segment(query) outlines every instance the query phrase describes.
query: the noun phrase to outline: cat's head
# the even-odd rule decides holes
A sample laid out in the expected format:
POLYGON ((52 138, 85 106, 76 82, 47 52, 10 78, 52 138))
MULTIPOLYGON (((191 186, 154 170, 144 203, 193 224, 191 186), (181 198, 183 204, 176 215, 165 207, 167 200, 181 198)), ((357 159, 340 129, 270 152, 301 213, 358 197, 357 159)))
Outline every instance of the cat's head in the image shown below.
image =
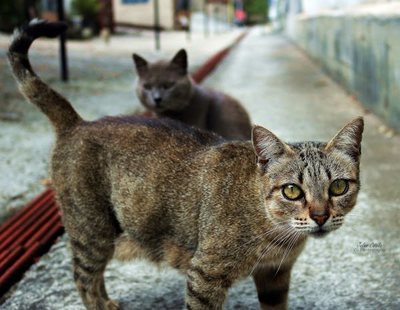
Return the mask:
POLYGON ((139 79, 136 88, 138 96, 143 105, 150 110, 160 113, 167 111, 180 111, 188 105, 192 91, 193 86, 188 73, 187 53, 184 49, 180 49, 176 54, 171 61, 161 61, 150 63, 137 54, 133 54, 133 58, 139 79))
POLYGON ((340 227, 344 221, 344 217, 355 205, 360 186, 359 179, 359 173, 362 135, 364 124, 362 118, 357 118, 341 129, 328 143, 310 142, 288 144, 283 142, 272 133, 263 127, 255 126, 252 133, 252 139, 262 179, 265 203, 268 218, 277 225, 288 226, 297 231, 315 236, 321 236, 340 227))

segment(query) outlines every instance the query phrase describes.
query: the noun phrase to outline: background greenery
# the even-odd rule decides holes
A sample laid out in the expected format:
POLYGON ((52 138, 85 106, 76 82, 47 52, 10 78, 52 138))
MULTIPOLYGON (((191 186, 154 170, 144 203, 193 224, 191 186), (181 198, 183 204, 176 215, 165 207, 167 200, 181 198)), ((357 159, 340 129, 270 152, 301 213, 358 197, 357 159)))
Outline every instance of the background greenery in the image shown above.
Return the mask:
POLYGON ((259 23, 268 22, 268 1, 266 0, 245 0, 243 1, 244 9, 247 14, 247 23, 250 24, 254 24, 259 23))

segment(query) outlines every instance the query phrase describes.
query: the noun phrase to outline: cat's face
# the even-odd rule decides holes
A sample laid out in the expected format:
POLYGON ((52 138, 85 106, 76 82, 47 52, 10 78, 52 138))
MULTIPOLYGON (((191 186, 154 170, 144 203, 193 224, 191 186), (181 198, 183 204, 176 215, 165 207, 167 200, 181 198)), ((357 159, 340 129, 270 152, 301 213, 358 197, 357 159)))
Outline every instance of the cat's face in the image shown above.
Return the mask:
POLYGON ((258 164, 262 175, 267 216, 277 225, 288 226, 296 231, 316 236, 321 236, 340 227, 344 220, 345 215, 354 207, 359 189, 359 165, 363 124, 362 118, 358 118, 348 124, 328 143, 319 143, 311 142, 292 144, 285 144, 269 131, 261 127, 255 126, 253 130, 253 143, 258 160, 258 164))
POLYGON ((149 110, 161 113, 167 111, 180 111, 188 105, 192 91, 192 83, 187 72, 187 55, 185 50, 180 50, 170 62, 162 61, 153 63, 149 63, 141 57, 135 54, 133 56, 137 72, 139 77, 136 88, 138 96, 143 105, 149 110))

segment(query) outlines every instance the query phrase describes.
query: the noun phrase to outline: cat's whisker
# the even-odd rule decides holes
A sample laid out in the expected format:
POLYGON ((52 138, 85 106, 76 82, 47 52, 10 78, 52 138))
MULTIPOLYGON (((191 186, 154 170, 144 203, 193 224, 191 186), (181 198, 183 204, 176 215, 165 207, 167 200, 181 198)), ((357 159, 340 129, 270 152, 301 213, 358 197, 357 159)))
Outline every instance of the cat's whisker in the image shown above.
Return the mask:
POLYGON ((282 235, 284 236, 288 228, 286 228, 286 229, 279 232, 278 232, 277 236, 273 237, 275 238, 271 240, 271 241, 262 251, 256 263, 252 269, 249 275, 252 275, 254 271, 257 267, 261 261, 262 259, 268 251, 273 245, 273 243, 277 240, 275 239, 279 239, 283 236, 282 235))
MULTIPOLYGON (((271 229, 263 233, 252 238, 243 244, 242 247, 238 248, 234 253, 236 254, 241 251, 242 248, 247 245, 259 239, 265 238, 270 235, 274 233, 275 233, 283 228, 288 227, 285 225, 289 222, 287 221, 280 221, 278 225, 275 226, 271 229)), ((245 254, 247 255, 248 249, 245 254)))
POLYGON ((293 233, 294 232, 290 230, 289 232, 288 230, 288 234, 284 236, 284 237, 279 240, 277 240, 278 246, 277 251, 275 251, 274 256, 278 255, 278 254, 282 249, 285 244, 290 238, 293 233))
POLYGON ((280 242, 281 244, 278 249, 279 250, 274 253, 274 256, 277 256, 280 252, 285 244, 287 245, 288 242, 291 238, 296 232, 294 229, 293 231, 291 231, 289 235, 285 239, 280 242))
POLYGON ((279 265, 275 274, 275 276, 277 275, 284 260, 290 252, 296 243, 300 235, 295 231, 290 240, 286 250, 279 265))
POLYGON ((288 253, 289 253, 290 246, 293 239, 296 234, 295 232, 292 234, 291 234, 289 239, 288 240, 286 247, 282 256, 282 259, 279 264, 276 272, 275 275, 276 277, 276 275, 279 271, 280 267, 284 260, 287 254, 288 253))
POLYGON ((275 236, 275 238, 270 241, 270 242, 261 253, 256 263, 252 269, 249 275, 252 275, 255 269, 256 269, 263 258, 268 252, 272 247, 276 246, 275 243, 276 243, 280 244, 279 249, 281 248, 284 243, 288 240, 295 231, 289 226, 287 226, 287 227, 275 236))

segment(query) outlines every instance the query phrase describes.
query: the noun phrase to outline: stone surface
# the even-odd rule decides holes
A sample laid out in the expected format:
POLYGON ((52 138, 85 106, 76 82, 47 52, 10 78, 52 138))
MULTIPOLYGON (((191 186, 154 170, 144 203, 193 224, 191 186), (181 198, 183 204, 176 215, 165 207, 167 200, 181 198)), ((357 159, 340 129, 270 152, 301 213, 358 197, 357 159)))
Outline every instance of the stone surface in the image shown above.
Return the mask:
MULTIPOLYGON (((330 79, 298 49, 281 36, 271 34, 263 28, 256 28, 231 53, 214 74, 205 81, 208 85, 225 90, 242 101, 249 111, 254 122, 268 128, 286 141, 311 140, 326 140, 331 138, 341 126, 356 116, 364 115, 366 123, 362 160, 362 188, 357 206, 347 218, 343 227, 322 239, 310 239, 293 270, 290 295, 290 309, 400 309, 400 251, 398 243, 400 231, 399 163, 400 139, 398 135, 388 138, 379 128, 382 124, 376 117, 365 112, 362 106, 330 79)), ((154 267, 144 262, 134 262, 127 264, 111 262, 106 274, 106 284, 113 299, 119 300, 126 309, 178 309, 183 307, 184 278, 171 269, 164 269, 160 272, 154 267)), ((39 263, 30 270, 16 288, 12 296, 1 305, 0 309, 83 309, 73 285, 70 262, 64 238, 39 263)), ((258 309, 254 284, 248 279, 239 283, 230 290, 225 309, 258 309)))

